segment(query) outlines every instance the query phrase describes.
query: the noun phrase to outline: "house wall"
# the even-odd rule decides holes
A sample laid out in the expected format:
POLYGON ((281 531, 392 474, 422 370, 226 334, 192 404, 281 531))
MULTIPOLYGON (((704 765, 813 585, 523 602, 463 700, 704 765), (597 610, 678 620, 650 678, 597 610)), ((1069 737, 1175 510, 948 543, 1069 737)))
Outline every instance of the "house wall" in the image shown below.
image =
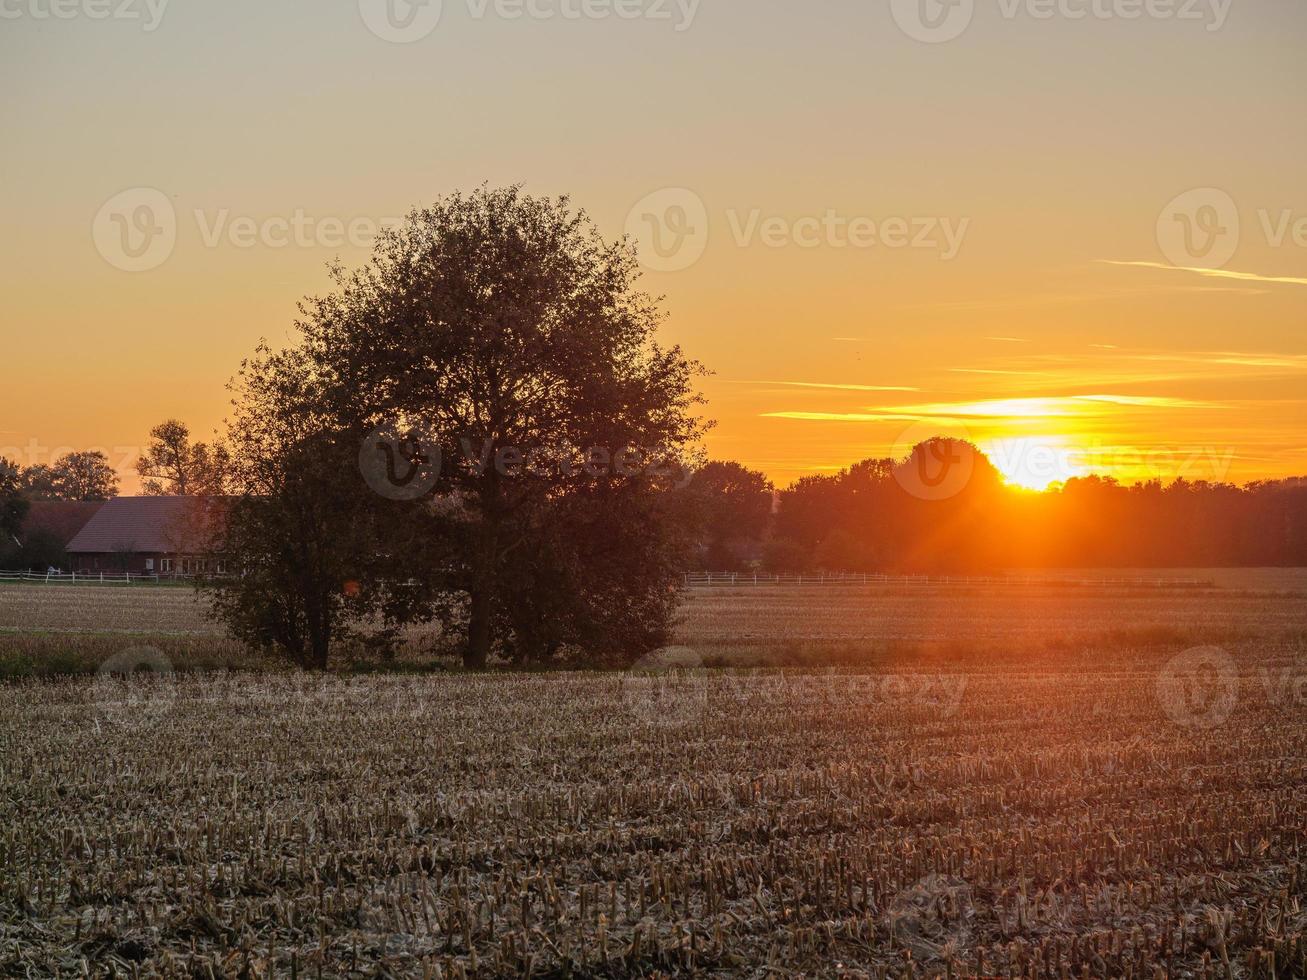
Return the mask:
POLYGON ((71 571, 92 574, 97 572, 116 573, 128 572, 132 574, 187 574, 225 572, 225 560, 195 556, 155 553, 134 553, 80 553, 70 554, 71 571))

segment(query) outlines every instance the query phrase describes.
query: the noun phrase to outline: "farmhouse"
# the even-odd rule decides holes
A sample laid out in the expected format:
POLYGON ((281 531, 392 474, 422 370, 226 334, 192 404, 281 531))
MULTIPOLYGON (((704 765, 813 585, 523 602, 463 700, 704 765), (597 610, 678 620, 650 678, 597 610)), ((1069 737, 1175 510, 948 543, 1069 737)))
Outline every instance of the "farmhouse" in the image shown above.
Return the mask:
POLYGON ((18 542, 24 544, 43 544, 56 551, 64 550, 68 544, 89 522, 103 505, 100 501, 58 501, 37 500, 32 502, 17 536, 18 542))
POLYGON ((104 571, 165 575, 226 572, 225 561, 213 551, 223 503, 217 498, 176 496, 115 497, 105 502, 66 547, 72 569, 78 573, 104 571))

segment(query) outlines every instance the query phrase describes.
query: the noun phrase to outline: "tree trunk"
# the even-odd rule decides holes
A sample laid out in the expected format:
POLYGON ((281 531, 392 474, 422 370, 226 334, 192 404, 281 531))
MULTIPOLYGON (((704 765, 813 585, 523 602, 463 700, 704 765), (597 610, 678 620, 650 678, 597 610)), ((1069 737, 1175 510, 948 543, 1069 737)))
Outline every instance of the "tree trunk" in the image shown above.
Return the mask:
POLYGON ((326 670, 328 666, 331 635, 331 627, 330 600, 324 597, 316 597, 310 600, 306 613, 309 647, 309 666, 313 669, 326 670))
POLYGON ((312 664, 315 669, 326 671, 328 664, 330 643, 328 633, 324 630, 315 631, 311 639, 311 655, 312 664))
POLYGON ((487 666, 489 653, 492 641, 492 627, 493 605, 490 589, 484 584, 475 585, 471 591, 468 635, 468 643, 463 657, 464 668, 472 670, 482 670, 487 666))
POLYGON ((479 532, 472 572, 467 647, 464 654, 464 668, 474 670, 482 670, 486 668, 490 651, 493 645, 493 620, 497 587, 498 528, 495 522, 486 520, 479 532))

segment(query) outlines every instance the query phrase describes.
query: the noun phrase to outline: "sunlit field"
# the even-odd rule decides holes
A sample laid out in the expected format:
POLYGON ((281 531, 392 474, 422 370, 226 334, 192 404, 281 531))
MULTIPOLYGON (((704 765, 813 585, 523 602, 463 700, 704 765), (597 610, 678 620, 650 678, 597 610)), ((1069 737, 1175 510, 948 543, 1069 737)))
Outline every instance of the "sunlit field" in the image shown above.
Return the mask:
POLYGON ((982 657, 937 668, 329 678, 282 674, 18 682, 0 688, 0 975, 239 976, 751 976, 1294 977, 1307 970, 1301 901, 1307 803, 1307 725, 1303 645, 1279 640, 1242 653, 1052 653, 1025 661, 982 657))
MULTIPOLYGON (((1138 578, 1138 584, 1085 585, 1083 572, 1070 582, 1055 573, 1044 573, 1029 583, 899 583, 863 586, 728 586, 688 589, 677 619, 672 655, 653 662, 695 666, 867 666, 981 655, 1001 657, 1084 651, 1113 656, 1135 650, 1174 650, 1213 642, 1255 649, 1264 641, 1307 638, 1307 571, 1282 569, 1200 570, 1118 573, 1138 578), (1168 579, 1220 583, 1198 587, 1166 585, 1168 579)), ((10 675, 94 671, 99 664, 126 649, 147 645, 163 652, 177 669, 198 666, 262 667, 267 665, 224 636, 221 627, 206 617, 204 604, 189 588, 29 586, 0 586, 0 670, 10 675)), ((401 660, 412 666, 433 665, 433 635, 416 629, 410 632, 401 660)))

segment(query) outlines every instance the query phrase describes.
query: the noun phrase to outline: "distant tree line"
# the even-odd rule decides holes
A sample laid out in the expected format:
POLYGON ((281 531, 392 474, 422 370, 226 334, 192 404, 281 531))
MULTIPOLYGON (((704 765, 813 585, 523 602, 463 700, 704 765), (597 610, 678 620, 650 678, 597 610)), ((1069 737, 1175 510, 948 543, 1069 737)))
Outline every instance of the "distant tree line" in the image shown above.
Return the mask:
POLYGON ((1104 476, 1077 477, 1038 494, 1007 485, 980 451, 963 443, 959 448, 975 458, 968 481, 956 493, 937 501, 916 496, 897 478, 908 460, 867 459, 833 475, 806 476, 775 495, 762 475, 732 464, 713 463, 704 470, 708 485, 697 488, 712 500, 713 518, 699 538, 695 556, 699 569, 729 571, 755 568, 769 572, 832 571, 865 572, 975 571, 1028 567, 1307 566, 1307 479, 1258 481, 1245 486, 1179 479, 1165 485, 1160 479, 1128 485, 1104 476), (708 490, 726 474, 731 475, 717 491, 708 490))
POLYGON ((119 477, 110 464, 108 457, 100 450, 68 452, 50 464, 35 464, 24 468, 6 461, 6 465, 14 472, 18 492, 29 501, 105 501, 119 493, 119 477))

